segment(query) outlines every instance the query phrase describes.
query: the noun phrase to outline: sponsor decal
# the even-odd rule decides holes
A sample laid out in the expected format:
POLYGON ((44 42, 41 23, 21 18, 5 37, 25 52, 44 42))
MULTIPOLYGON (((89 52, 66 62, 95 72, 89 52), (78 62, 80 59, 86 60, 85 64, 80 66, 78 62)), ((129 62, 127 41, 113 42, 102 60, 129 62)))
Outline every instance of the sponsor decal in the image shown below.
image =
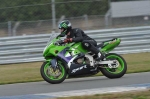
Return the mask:
POLYGON ((87 68, 85 64, 84 66, 78 67, 80 68, 73 69, 71 73, 76 73, 78 71, 84 69, 82 68, 87 68))

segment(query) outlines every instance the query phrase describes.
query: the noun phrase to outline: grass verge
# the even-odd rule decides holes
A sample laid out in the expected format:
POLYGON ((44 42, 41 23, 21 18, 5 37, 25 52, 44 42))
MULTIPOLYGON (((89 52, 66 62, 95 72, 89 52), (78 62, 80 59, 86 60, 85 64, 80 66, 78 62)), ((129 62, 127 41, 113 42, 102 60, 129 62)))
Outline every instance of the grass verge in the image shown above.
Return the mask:
MULTIPOLYGON (((32 63, 28 63, 14 64, 0 65, 0 84, 8 84, 15 83, 30 82, 41 81, 43 80, 40 74, 40 68, 42 64, 42 62, 36 62, 32 63)), ((150 70, 150 53, 146 52, 148 53, 144 53, 128 54, 122 55, 125 59, 127 63, 128 67, 127 73, 131 73, 144 72, 149 72, 150 70)), ((98 75, 102 75, 100 72, 98 75)))

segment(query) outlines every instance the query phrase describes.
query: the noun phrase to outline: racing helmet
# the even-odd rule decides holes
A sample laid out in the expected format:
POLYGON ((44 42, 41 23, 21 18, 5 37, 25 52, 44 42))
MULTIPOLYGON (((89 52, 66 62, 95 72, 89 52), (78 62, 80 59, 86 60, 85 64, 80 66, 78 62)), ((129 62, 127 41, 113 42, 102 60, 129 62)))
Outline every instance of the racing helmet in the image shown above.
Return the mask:
POLYGON ((61 33, 66 34, 71 30, 72 26, 71 27, 71 22, 69 20, 65 20, 61 22, 60 22, 58 26, 59 29, 63 29, 65 30, 61 31, 61 33))

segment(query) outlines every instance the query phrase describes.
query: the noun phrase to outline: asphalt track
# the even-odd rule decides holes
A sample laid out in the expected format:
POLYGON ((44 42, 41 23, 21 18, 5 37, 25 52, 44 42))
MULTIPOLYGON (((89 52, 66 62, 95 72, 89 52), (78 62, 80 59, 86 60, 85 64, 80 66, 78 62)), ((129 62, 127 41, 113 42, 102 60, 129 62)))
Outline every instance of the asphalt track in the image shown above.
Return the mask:
POLYGON ((114 87, 130 85, 139 84, 146 84, 150 83, 150 72, 144 72, 146 73, 141 73, 127 74, 122 77, 123 78, 115 79, 109 79, 104 76, 96 77, 90 77, 74 79, 68 79, 63 82, 64 83, 58 84, 50 84, 44 81, 40 82, 23 83, 13 84, 4 85, 0 85, 0 97, 3 96, 14 96, 21 95, 36 94, 45 93, 60 92, 64 91, 81 90, 88 89, 101 88, 114 87))

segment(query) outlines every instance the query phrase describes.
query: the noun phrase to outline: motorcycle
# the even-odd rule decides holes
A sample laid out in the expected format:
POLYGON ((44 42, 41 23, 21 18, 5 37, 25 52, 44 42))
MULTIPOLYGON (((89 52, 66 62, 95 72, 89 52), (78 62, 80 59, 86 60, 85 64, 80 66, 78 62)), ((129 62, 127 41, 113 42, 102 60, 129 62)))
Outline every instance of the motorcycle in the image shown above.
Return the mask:
POLYGON ((97 61, 95 60, 97 56, 91 52, 90 53, 87 49, 83 48, 81 42, 74 43, 76 42, 68 43, 62 43, 61 36, 60 36, 55 35, 55 37, 50 36, 54 39, 48 41, 47 45, 44 50, 43 53, 43 57, 45 58, 45 62, 43 62, 42 67, 41 65, 40 71, 42 78, 47 82, 53 84, 57 84, 62 82, 67 78, 73 77, 77 77, 90 76, 95 75, 100 72, 105 76, 108 78, 112 79, 115 78, 119 78, 123 76, 126 73, 127 69, 127 64, 125 60, 121 55, 114 53, 108 53, 111 51, 120 44, 121 40, 120 38, 116 38, 109 40, 103 42, 96 47, 104 54, 104 59, 100 61, 97 61))

